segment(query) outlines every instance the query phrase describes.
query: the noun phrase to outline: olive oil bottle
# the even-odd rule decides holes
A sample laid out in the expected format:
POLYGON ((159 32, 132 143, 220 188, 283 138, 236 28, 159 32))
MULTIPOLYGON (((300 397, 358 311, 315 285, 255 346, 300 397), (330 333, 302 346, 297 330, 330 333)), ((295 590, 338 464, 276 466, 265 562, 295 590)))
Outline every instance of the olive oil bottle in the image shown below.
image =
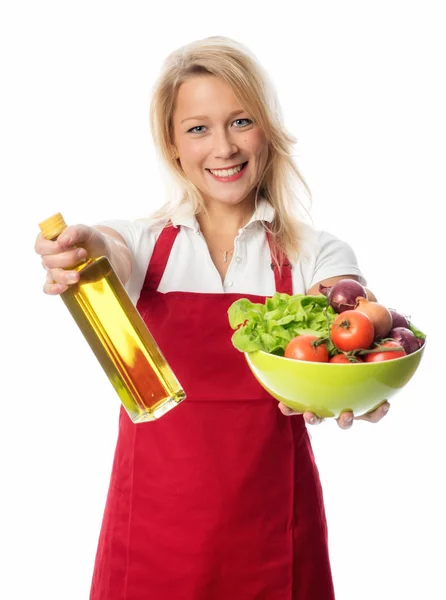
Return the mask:
MULTIPOLYGON (((80 276, 80 280, 62 293, 61 297, 93 351, 116 391, 131 420, 135 423, 151 421, 160 417, 181 402, 186 397, 183 389, 175 376, 107 258, 103 256, 98 258, 90 259, 74 267, 80 276)), ((61 214, 59 213, 38 224, 45 239, 55 240, 67 226, 61 214)))

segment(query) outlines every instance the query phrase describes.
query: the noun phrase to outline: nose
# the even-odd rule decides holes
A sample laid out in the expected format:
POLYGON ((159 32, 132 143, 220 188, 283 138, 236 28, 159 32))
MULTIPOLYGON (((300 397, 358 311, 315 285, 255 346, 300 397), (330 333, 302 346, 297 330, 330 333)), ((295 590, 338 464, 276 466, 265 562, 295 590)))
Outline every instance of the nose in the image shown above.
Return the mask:
POLYGON ((229 158, 238 152, 238 147, 235 143, 230 133, 225 129, 217 131, 214 132, 213 147, 213 153, 215 158, 229 159, 229 158))

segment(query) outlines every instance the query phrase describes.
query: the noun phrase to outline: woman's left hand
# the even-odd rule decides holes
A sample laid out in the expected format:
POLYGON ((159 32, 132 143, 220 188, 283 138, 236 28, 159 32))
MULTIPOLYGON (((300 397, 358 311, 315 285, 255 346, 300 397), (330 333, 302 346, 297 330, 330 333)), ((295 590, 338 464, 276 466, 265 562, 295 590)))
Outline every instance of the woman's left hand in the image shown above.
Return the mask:
MULTIPOLYGON (((345 430, 350 428, 355 420, 360 420, 367 421, 371 423, 377 423, 386 415, 390 407, 389 403, 386 401, 372 412, 362 415, 358 417, 354 417, 352 412, 343 412, 336 420, 340 428, 345 430)), ((304 419, 307 424, 316 425, 326 420, 310 412, 305 412, 303 415, 304 419)), ((294 411, 283 404, 279 402, 279 408, 284 416, 291 416, 301 414, 301 413, 294 411)))

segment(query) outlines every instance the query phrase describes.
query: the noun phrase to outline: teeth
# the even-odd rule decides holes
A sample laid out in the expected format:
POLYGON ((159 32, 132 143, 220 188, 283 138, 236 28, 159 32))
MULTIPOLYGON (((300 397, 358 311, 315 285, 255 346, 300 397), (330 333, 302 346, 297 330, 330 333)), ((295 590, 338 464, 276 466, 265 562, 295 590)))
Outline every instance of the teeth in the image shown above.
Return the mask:
POLYGON ((215 175, 219 177, 230 177, 241 171, 243 165, 242 164, 230 169, 215 170, 209 169, 210 172, 215 175))

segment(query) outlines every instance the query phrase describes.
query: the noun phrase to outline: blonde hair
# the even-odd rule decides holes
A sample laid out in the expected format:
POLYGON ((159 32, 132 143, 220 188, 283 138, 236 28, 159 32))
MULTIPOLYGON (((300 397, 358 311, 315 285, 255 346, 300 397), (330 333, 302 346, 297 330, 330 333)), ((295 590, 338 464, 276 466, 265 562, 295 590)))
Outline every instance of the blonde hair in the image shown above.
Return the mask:
POLYGON ((268 158, 256 190, 256 206, 259 196, 264 198, 276 209, 272 224, 264 227, 271 232, 276 250, 273 258, 281 264, 280 256, 282 251, 292 260, 298 252, 298 221, 295 214, 298 207, 307 210, 295 191, 296 183, 303 189, 310 201, 311 195, 292 158, 292 149, 296 141, 284 128, 280 109, 273 89, 266 74, 254 56, 241 44, 225 37, 210 37, 184 46, 170 54, 165 61, 160 75, 154 87, 150 110, 150 122, 154 142, 169 173, 179 185, 180 197, 165 204, 153 217, 167 220, 180 205, 190 203, 196 215, 205 207, 199 190, 185 176, 177 159, 172 153, 173 141, 172 123, 177 91, 180 85, 193 76, 203 74, 218 76, 231 86, 239 102, 265 134, 268 144, 268 158))

